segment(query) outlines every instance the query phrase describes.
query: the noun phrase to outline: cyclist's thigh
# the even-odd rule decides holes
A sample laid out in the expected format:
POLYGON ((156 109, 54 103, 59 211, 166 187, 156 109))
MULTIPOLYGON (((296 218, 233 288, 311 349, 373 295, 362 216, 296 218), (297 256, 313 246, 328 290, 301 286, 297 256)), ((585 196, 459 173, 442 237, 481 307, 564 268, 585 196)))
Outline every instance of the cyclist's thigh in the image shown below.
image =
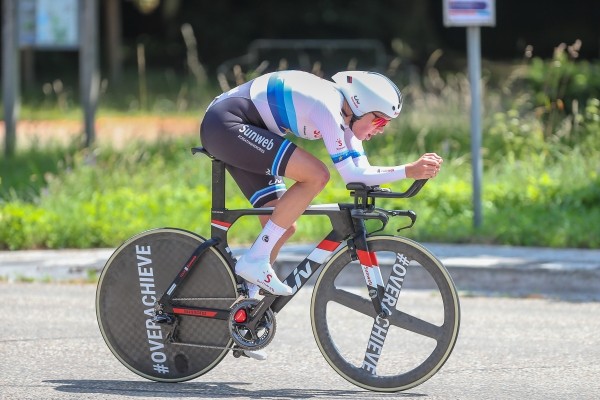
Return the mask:
POLYGON ((330 179, 329 171, 326 165, 312 154, 301 148, 297 148, 293 153, 288 162, 287 165, 284 176, 299 182, 305 182, 310 181, 315 182, 319 181, 325 183, 330 179))
POLYGON ((281 197, 286 192, 286 187, 282 178, 278 176, 258 174, 239 168, 227 164, 226 168, 250 203, 256 208, 265 206, 268 203, 281 197))
POLYGON ((203 146, 214 156, 231 166, 260 175, 280 176, 284 174, 288 161, 297 146, 279 135, 267 130, 257 110, 249 99, 238 97, 230 97, 213 105, 208 109, 201 126, 201 138, 203 146))

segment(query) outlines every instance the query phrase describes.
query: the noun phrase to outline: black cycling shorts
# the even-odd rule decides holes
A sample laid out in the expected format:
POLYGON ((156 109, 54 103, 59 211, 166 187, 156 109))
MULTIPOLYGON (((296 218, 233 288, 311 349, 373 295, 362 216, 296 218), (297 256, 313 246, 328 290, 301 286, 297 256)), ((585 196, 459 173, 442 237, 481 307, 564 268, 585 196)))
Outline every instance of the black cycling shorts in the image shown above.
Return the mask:
POLYGON ((256 108, 250 99, 242 97, 227 97, 212 104, 207 111, 203 119, 200 130, 200 136, 203 147, 216 158, 224 162, 228 171, 236 182, 253 207, 262 207, 265 203, 281 197, 286 190, 283 179, 288 161, 297 146, 280 135, 267 130, 265 125, 256 108))

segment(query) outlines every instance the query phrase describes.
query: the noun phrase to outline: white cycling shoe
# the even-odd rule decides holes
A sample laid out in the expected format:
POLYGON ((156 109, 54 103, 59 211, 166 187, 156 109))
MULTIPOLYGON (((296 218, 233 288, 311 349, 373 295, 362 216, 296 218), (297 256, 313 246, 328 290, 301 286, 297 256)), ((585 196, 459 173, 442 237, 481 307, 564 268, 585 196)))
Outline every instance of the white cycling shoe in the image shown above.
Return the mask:
POLYGON ((272 267, 268 259, 249 260, 244 256, 242 256, 237 263, 235 269, 235 273, 247 281, 258 286, 263 289, 275 295, 287 296, 292 294, 292 289, 288 286, 279 280, 272 267))

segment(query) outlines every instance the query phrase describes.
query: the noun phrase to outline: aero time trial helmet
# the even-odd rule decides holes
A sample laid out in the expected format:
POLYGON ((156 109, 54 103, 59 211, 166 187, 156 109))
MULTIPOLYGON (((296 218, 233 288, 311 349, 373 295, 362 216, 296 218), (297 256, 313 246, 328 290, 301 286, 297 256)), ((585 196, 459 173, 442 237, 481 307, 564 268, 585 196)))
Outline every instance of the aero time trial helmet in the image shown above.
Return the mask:
POLYGON ((332 76, 333 81, 335 82, 349 104, 354 115, 360 118, 365 114, 373 111, 383 113, 389 118, 394 118, 398 116, 401 110, 403 100, 401 92, 395 84, 388 78, 381 74, 375 72, 357 71, 341 71, 332 76))

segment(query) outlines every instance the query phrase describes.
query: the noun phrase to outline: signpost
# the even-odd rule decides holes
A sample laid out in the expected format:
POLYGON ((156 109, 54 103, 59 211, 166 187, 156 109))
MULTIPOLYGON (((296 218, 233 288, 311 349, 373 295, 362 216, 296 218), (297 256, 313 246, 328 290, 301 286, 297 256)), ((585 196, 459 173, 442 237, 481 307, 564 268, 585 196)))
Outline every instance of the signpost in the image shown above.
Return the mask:
POLYGON ((449 27, 467 27, 467 48, 469 79, 471 90, 471 140, 473 187, 473 203, 474 211, 473 224, 476 229, 482 225, 482 208, 481 204, 482 180, 483 171, 481 155, 482 130, 481 117, 481 59, 480 26, 495 26, 495 0, 444 0, 444 26, 449 27))
POLYGON ((3 43, 2 54, 2 77, 5 135, 5 155, 8 157, 14 153, 16 145, 16 122, 18 117, 19 99, 19 67, 18 58, 19 54, 16 30, 17 0, 3 0, 2 5, 2 39, 3 43))
POLYGON ((16 122, 18 118, 20 83, 20 49, 34 48, 40 50, 68 50, 79 51, 80 69, 80 86, 81 100, 84 111, 85 142, 86 146, 91 145, 95 138, 94 120, 97 104, 99 83, 98 60, 98 0, 2 0, 2 77, 5 129, 5 152, 8 157, 16 150, 16 122))

